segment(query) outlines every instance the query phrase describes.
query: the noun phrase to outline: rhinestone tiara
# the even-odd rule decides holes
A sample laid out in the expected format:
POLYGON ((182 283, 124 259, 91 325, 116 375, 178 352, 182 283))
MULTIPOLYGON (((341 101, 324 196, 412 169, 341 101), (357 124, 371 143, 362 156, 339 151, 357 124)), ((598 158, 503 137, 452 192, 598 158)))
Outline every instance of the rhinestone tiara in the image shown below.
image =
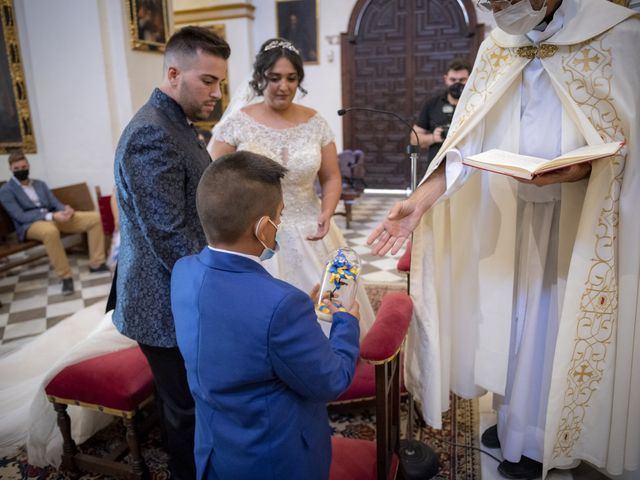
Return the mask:
POLYGON ((265 46, 263 51, 267 51, 276 48, 284 48, 289 50, 299 55, 299 51, 291 42, 287 41, 278 40, 274 40, 265 46))

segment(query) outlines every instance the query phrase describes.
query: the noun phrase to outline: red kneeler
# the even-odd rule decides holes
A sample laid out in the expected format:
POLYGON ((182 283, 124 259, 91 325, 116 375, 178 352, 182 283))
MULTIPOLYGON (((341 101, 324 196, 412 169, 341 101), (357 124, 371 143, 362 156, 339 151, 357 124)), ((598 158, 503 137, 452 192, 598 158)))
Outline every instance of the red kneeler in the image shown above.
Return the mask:
POLYGON ((134 418, 141 408, 153 399, 154 389, 152 373, 146 359, 138 346, 102 355, 67 366, 53 378, 45 388, 47 396, 57 413, 59 426, 63 439, 62 468, 72 471, 83 470, 125 478, 142 478, 148 476, 147 468, 141 454, 134 418), (70 418, 66 410, 68 405, 75 405, 100 411, 121 418, 126 429, 126 445, 102 458, 79 452, 71 434, 70 418), (130 465, 114 461, 124 454, 128 449, 130 453, 130 465))
POLYGON ((411 257, 412 242, 413 241, 409 240, 406 245, 404 254, 400 258, 397 263, 397 270, 402 273, 407 273, 407 292, 411 291, 410 290, 410 279, 411 257))
POLYGON ((370 365, 375 374, 376 430, 376 442, 332 436, 332 460, 330 472, 330 480, 349 480, 392 479, 396 477, 399 464, 398 454, 400 438, 400 382, 401 372, 400 351, 412 317, 413 305, 409 296, 405 293, 389 293, 383 298, 374 323, 361 344, 360 359, 370 365))

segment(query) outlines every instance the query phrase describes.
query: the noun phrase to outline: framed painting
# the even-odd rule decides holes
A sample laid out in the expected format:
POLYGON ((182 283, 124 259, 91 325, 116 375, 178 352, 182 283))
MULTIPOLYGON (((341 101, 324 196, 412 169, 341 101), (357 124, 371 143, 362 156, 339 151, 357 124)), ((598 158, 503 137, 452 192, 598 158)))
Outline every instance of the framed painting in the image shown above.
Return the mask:
POLYGON ((277 29, 277 33, 279 37, 287 39, 297 47, 305 63, 319 63, 318 40, 317 13, 317 4, 316 0, 278 0, 276 4, 277 29))
MULTIPOLYGON (((213 127, 221 118, 230 101, 229 90, 229 79, 227 75, 227 79, 221 84, 221 90, 222 98, 216 105, 209 117, 205 121, 196 122, 196 127, 210 131, 213 127)), ((224 24, 212 24, 208 25, 199 25, 209 29, 224 39, 226 39, 226 32, 224 24)))
POLYGON ((130 32, 132 47, 135 50, 164 51, 165 45, 169 37, 169 20, 167 0, 128 0, 130 15, 130 32))
POLYGON ((12 0, 0 0, 1 19, 0 28, 0 153, 7 153, 14 149, 21 149, 26 153, 36 153, 36 146, 32 126, 24 73, 12 0))

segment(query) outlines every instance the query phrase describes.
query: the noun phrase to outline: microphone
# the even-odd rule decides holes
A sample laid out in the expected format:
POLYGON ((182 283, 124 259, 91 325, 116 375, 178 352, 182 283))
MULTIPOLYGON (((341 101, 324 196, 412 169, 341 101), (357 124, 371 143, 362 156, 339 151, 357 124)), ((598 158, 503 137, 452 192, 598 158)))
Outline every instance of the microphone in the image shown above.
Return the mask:
POLYGON ((336 112, 339 116, 343 116, 347 113, 351 111, 366 111, 374 113, 380 113, 390 115, 397 119, 409 128, 414 135, 416 140, 416 147, 419 148, 419 140, 418 135, 412 125, 399 115, 393 112, 385 110, 361 107, 349 107, 345 109, 340 109, 336 112))
POLYGON ((408 127, 415 137, 416 141, 416 145, 407 145, 407 153, 409 154, 411 163, 411 191, 415 191, 417 186, 417 164, 420 146, 418 135, 412 125, 399 115, 393 112, 386 110, 362 107, 349 107, 340 109, 336 112, 340 117, 351 111, 363 111, 375 113, 380 113, 392 116, 408 127))

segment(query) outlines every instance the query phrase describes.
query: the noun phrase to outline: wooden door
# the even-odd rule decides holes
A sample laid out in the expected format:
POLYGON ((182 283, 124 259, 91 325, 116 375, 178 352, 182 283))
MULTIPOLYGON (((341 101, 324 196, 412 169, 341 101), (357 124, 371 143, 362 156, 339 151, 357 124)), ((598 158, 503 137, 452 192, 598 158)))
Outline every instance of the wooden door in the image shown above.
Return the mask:
MULTIPOLYGON (((477 23, 474 2, 470 0, 358 0, 352 11, 348 32, 341 35, 343 107, 365 107, 393 111, 413 124, 425 99, 444 87, 442 79, 447 63, 454 58, 461 57, 473 61, 483 37, 483 25, 477 23)), ((366 153, 367 182, 368 188, 383 188, 404 189, 410 185, 410 166, 405 152, 409 136, 409 129, 396 119, 386 115, 363 112, 350 112, 343 117, 344 148, 361 149, 366 153)))

